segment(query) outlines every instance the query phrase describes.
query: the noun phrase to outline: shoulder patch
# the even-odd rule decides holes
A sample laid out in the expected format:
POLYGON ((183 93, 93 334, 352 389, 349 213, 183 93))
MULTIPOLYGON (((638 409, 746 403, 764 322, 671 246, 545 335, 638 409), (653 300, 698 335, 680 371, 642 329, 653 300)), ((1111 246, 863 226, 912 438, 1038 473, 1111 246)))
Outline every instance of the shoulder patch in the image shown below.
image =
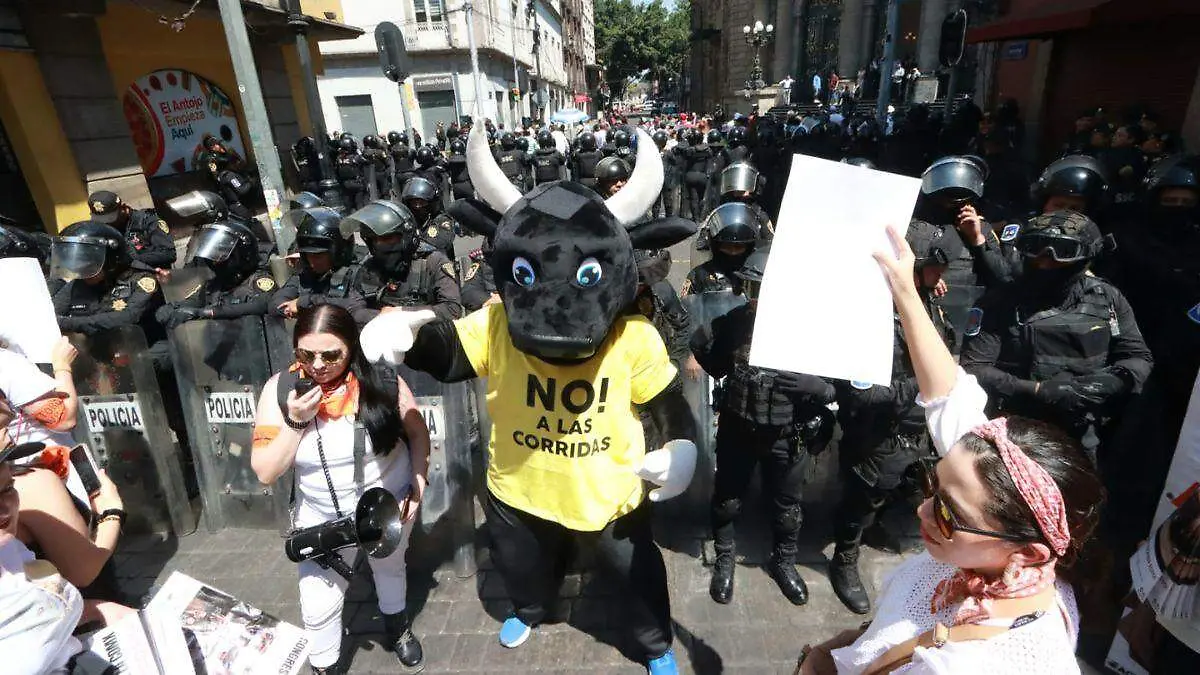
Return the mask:
POLYGON ((426 236, 431 238, 435 238, 439 235, 439 231, 437 225, 430 225, 426 230, 426 236))
POLYGON ((453 262, 446 262, 441 265, 441 270, 451 278, 455 279, 457 278, 455 266, 453 262))
POLYGON ((258 289, 265 292, 268 291, 272 291, 276 285, 274 279, 268 276, 263 276, 256 280, 255 284, 258 289))
POLYGON ((137 281, 137 286, 146 293, 153 293, 158 287, 156 279, 151 276, 144 276, 137 281))
POLYGON ((157 222, 159 228, 162 232, 166 234, 170 234, 170 229, 167 223, 164 220, 160 219, 157 222))
POLYGON ((1016 239, 1020 231, 1020 225, 1015 223, 1009 223, 1004 227, 1000 236, 1000 240, 1003 242, 1010 242, 1016 239))
POLYGON ((1187 315, 1190 320, 1200 325, 1200 304, 1198 304, 1187 311, 1187 315))
POLYGON ((123 299, 117 299, 112 302, 112 309, 115 311, 124 311, 127 306, 127 302, 123 299))
POLYGON ((857 380, 851 380, 850 382, 851 386, 855 389, 864 391, 869 390, 873 385, 869 382, 857 380))
POLYGON ((977 336, 981 331, 982 322, 984 314, 983 308, 975 307, 969 310, 966 325, 963 333, 967 336, 977 336))

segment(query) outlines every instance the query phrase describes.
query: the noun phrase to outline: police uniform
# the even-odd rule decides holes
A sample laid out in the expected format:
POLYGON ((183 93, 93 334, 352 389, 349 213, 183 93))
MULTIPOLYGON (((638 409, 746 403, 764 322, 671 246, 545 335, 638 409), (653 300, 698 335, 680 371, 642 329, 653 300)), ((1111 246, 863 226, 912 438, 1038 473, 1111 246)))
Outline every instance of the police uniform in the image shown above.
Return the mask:
POLYGON ((90 335, 106 330, 126 326, 139 325, 143 330, 149 344, 163 337, 162 330, 154 320, 154 312, 164 301, 155 274, 131 268, 119 274, 111 284, 99 285, 90 285, 78 280, 65 283, 52 298, 60 329, 66 332, 77 332, 90 335))
POLYGON ((367 308, 366 300, 353 287, 352 278, 353 266, 346 266, 318 278, 312 272, 302 271, 288 279, 286 283, 275 291, 270 300, 270 314, 283 317, 279 305, 297 299, 297 310, 302 310, 321 304, 335 304, 347 309, 353 316, 367 308))
POLYGON ((415 171, 415 151, 405 144, 398 144, 391 147, 394 172, 394 191, 396 195, 402 194, 405 186, 415 171))
POLYGON ((354 289, 366 300, 366 308, 354 314, 356 322, 363 325, 378 315, 383 307, 428 308, 433 310, 438 320, 450 321, 461 317, 463 312, 455 265, 439 251, 433 251, 424 257, 413 260, 403 279, 393 279, 388 271, 383 270, 370 258, 360 265, 355 266, 353 281, 354 289))
POLYGON ((447 171, 454 199, 470 198, 474 196, 474 189, 468 169, 467 159, 465 155, 451 155, 447 161, 447 171))
POLYGON ((131 211, 125 230, 125 234, 133 260, 151 269, 144 271, 151 271, 155 268, 168 269, 175 263, 177 256, 174 240, 165 221, 159 218, 156 212, 151 209, 131 211))
POLYGON ((503 149, 497 153, 496 161, 507 179, 522 192, 526 192, 526 183, 529 165, 529 159, 527 154, 519 148, 503 149))
POLYGON ((575 152, 572 159, 571 170, 573 180, 593 189, 596 188, 595 168, 598 162, 604 157, 600 150, 580 150, 575 152))
POLYGON ((705 145, 688 146, 684 151, 684 195, 680 216, 699 221, 708 215, 702 212, 704 207, 705 193, 709 180, 709 174, 712 168, 713 155, 709 147, 705 145))
POLYGON ((418 227, 419 242, 417 253, 418 258, 423 257, 433 252, 439 252, 448 260, 452 260, 454 240, 456 236, 457 223, 448 214, 440 213, 429 218, 424 225, 418 227))
POLYGON ((229 290, 218 287, 213 281, 206 284, 198 282, 194 288, 186 290, 186 296, 178 302, 165 304, 156 311, 156 318, 169 330, 190 319, 235 319, 247 316, 265 316, 272 308, 271 301, 277 288, 274 278, 264 271, 255 271, 229 290))
POLYGON ((544 183, 562 180, 563 167, 565 163, 565 159, 562 154, 555 149, 540 149, 534 153, 533 166, 535 184, 539 185, 544 183))
POLYGON ((681 289, 681 295, 686 296, 692 294, 737 291, 741 288, 740 280, 727 271, 728 267, 715 258, 698 265, 690 270, 681 289))
POLYGON ((461 286, 461 302, 468 313, 481 309, 497 290, 492 269, 482 251, 477 249, 464 258, 460 260, 460 265, 462 281, 461 286))

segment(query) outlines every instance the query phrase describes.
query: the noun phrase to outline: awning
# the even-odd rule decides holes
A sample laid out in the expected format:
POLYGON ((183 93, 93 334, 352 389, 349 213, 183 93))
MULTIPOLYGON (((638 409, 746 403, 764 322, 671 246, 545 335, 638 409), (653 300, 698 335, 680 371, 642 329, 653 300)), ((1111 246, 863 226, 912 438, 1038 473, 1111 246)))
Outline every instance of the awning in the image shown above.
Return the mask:
POLYGON ((1095 11, 1113 0, 1046 0, 1034 8, 1002 18, 969 30, 967 36, 967 43, 993 42, 1016 39, 1042 37, 1062 32, 1083 29, 1092 24, 1095 11))
POLYGON ((591 101, 591 97, 586 94, 576 94, 573 99, 575 103, 587 103, 591 101))

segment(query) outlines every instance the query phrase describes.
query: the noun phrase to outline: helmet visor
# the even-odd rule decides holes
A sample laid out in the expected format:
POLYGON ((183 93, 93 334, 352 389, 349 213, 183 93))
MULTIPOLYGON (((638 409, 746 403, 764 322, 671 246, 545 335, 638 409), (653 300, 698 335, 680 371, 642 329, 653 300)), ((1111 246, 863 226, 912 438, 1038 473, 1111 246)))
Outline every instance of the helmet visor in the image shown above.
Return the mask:
POLYGON ((365 236, 381 236, 406 230, 415 230, 415 220, 408 208, 400 204, 381 200, 377 200, 359 209, 342 220, 343 229, 350 228, 361 233, 365 236))
POLYGON ((208 217, 219 217, 228 212, 224 200, 214 193, 205 191, 194 191, 189 193, 166 200, 166 206, 171 212, 182 218, 187 218, 200 215, 208 217))
POLYGON ((66 281, 90 278, 100 273, 103 269, 108 248, 102 243, 85 237, 64 237, 53 242, 52 249, 50 276, 66 281))
POLYGON ((922 176, 922 194, 947 198, 956 201, 963 201, 980 198, 983 194, 984 186, 984 177, 981 168, 975 163, 963 158, 948 158, 934 163, 922 176))
POLYGON ((759 173, 757 169, 748 163, 736 163, 723 170, 720 179, 720 195, 726 195, 732 193, 754 192, 757 187, 759 173))
POLYGON ((1068 263, 1086 260, 1091 257, 1089 247, 1077 239, 1061 235, 1044 233, 1035 231, 1023 233, 1016 243, 1017 250, 1024 256, 1028 258, 1034 258, 1047 255, 1057 262, 1068 263))
POLYGON ((223 263, 229 258, 238 243, 238 239, 229 228, 219 224, 203 227, 196 237, 196 243, 193 258, 203 259, 215 263, 223 263))
POLYGON ((755 241, 760 233, 760 224, 756 215, 746 204, 734 202, 721 205, 716 208, 705 221, 711 236, 712 240, 723 243, 749 243, 755 241))

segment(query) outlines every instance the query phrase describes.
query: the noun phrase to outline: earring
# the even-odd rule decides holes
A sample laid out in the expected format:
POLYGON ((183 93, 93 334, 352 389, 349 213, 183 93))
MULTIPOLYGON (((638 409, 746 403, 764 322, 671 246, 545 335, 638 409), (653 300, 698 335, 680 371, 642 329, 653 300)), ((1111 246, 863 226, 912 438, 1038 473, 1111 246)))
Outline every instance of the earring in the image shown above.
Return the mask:
POLYGON ((1006 586, 1013 586, 1018 582, 1022 569, 1015 561, 1010 561, 1002 573, 1002 580, 1006 586))

